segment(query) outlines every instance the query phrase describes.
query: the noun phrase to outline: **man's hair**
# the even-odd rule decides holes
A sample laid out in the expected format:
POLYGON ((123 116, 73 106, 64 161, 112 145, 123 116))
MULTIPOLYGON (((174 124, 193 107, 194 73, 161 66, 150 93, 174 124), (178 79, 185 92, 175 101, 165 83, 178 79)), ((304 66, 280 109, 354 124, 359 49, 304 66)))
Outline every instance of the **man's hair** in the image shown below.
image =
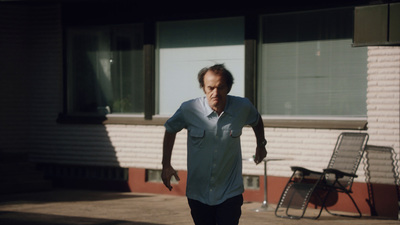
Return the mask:
POLYGON ((204 78, 205 74, 209 71, 211 71, 216 74, 224 77, 227 85, 228 87, 228 91, 229 93, 231 89, 234 82, 234 79, 230 71, 225 68, 224 64, 216 64, 210 67, 206 67, 200 70, 198 74, 198 79, 200 86, 200 88, 204 88, 204 78))

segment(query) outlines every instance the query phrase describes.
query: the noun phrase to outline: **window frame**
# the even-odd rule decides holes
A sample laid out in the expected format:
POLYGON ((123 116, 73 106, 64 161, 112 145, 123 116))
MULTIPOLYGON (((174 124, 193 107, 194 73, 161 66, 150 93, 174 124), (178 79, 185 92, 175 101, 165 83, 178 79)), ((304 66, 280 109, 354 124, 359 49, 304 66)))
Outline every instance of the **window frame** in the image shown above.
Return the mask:
MULTIPOLYGON (((363 116, 353 117, 336 117, 322 116, 318 117, 310 116, 276 116, 262 115, 263 121, 265 127, 279 128, 322 129, 333 129, 356 130, 367 130, 367 115, 363 116)), ((249 38, 252 40, 245 40, 249 42, 248 49, 254 49, 252 41, 258 43, 257 49, 252 51, 257 51, 256 55, 257 55, 256 63, 257 67, 257 71, 261 71, 261 64, 260 60, 262 52, 261 53, 262 21, 263 17, 269 14, 259 14, 258 17, 258 27, 259 31, 256 38, 249 38)), ((256 107, 260 103, 257 101, 258 91, 262 87, 254 81, 259 79, 260 74, 258 73, 252 77, 245 80, 249 82, 247 83, 245 90, 249 90, 253 87, 253 90, 258 90, 253 92, 247 91, 248 95, 249 94, 248 98, 254 100, 256 107)), ((246 60, 246 65, 250 65, 255 62, 247 62, 246 60)))
MULTIPOLYGON (((144 24, 139 22, 131 22, 133 23, 122 24, 118 23, 114 24, 103 24, 105 25, 91 24, 82 26, 78 25, 64 26, 64 59, 63 61, 64 65, 63 88, 63 111, 59 116, 58 120, 63 121, 77 121, 85 119, 90 123, 99 123, 97 122, 106 120, 109 114, 113 114, 114 117, 119 114, 124 115, 143 116, 145 109, 145 91, 140 90, 136 93, 140 93, 139 100, 136 104, 141 108, 139 112, 113 112, 109 113, 95 112, 88 112, 74 111, 73 100, 74 102, 74 85, 72 80, 75 75, 68 71, 71 67, 68 66, 72 56, 68 51, 70 51, 68 44, 75 36, 82 31, 86 34, 85 32, 95 31, 94 35, 95 35, 101 32, 109 34, 110 36, 105 37, 109 43, 109 47, 106 52, 111 57, 110 62, 115 57, 112 57, 115 53, 121 51, 117 48, 116 43, 112 43, 109 41, 115 39, 115 37, 110 35, 120 32, 122 32, 126 29, 134 29, 135 37, 140 36, 135 33, 139 32, 141 37, 132 41, 143 42, 138 45, 140 49, 134 49, 140 52, 136 55, 140 57, 140 61, 144 61, 144 45, 145 47, 143 40, 144 24)), ((145 82, 144 71, 144 63, 141 65, 135 65, 135 67, 140 69, 138 73, 129 73, 130 79, 140 79, 140 86, 144 86, 145 82)), ((112 71, 110 68, 110 76, 113 76, 112 71)), ((131 88, 135 88, 138 86, 131 86, 131 88)), ((121 90, 121 87, 117 88, 121 90)))

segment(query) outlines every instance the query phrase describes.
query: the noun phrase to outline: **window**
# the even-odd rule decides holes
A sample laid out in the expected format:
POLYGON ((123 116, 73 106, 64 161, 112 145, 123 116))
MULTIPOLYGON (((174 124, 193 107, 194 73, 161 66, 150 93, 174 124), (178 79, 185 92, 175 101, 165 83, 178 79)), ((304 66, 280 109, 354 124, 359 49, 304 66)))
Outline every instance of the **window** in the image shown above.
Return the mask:
MULTIPOLYGON (((146 182, 163 183, 162 179, 161 178, 162 170, 148 169, 146 169, 145 172, 145 180, 146 182)), ((170 181, 172 185, 173 184, 177 184, 180 182, 176 180, 175 176, 172 176, 170 181)))
POLYGON ((247 189, 254 190, 259 190, 260 188, 260 183, 259 176, 249 175, 243 175, 243 181, 245 190, 249 190, 247 189))
POLYGON ((299 13, 268 15, 262 17, 262 35, 259 84, 258 102, 261 113, 267 116, 302 117, 366 117, 367 63, 367 48, 352 48, 353 22, 353 8, 299 13))
POLYGON ((144 109, 144 86, 143 63, 143 29, 142 25, 116 25, 112 26, 85 27, 67 28, 67 98, 68 102, 67 105, 69 114, 100 115, 111 113, 143 113, 144 109))
POLYGON ((161 115, 170 115, 174 113, 182 102, 194 98, 204 95, 203 91, 199 87, 197 79, 197 75, 200 69, 218 63, 222 63, 234 74, 235 82, 230 93, 230 95, 244 96, 244 18, 240 17, 236 18, 209 19, 201 20, 177 21, 160 22, 157 26, 158 84, 158 107, 157 112, 161 115))

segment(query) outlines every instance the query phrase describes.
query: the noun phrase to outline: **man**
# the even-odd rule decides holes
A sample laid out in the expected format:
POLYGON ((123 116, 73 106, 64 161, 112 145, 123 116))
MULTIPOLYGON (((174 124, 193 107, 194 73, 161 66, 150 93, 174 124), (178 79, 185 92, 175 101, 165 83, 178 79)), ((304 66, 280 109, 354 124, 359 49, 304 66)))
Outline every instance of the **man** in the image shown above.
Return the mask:
POLYGON ((242 194, 244 190, 242 176, 242 161, 240 139, 242 128, 246 125, 252 126, 256 136, 257 146, 254 158, 255 163, 260 163, 265 158, 267 153, 265 148, 266 142, 264 135, 264 128, 261 116, 248 99, 228 95, 233 84, 233 76, 223 65, 218 64, 211 67, 202 69, 198 75, 199 83, 206 96, 184 102, 176 112, 165 124, 166 129, 163 144, 162 179, 166 187, 170 190, 172 189, 170 181, 173 175, 179 181, 177 173, 171 165, 171 156, 176 134, 184 128, 188 130, 187 145, 188 152, 187 159, 188 175, 186 193, 191 210, 191 214, 196 225, 226 225, 238 224, 241 213, 241 207, 243 203, 242 194))

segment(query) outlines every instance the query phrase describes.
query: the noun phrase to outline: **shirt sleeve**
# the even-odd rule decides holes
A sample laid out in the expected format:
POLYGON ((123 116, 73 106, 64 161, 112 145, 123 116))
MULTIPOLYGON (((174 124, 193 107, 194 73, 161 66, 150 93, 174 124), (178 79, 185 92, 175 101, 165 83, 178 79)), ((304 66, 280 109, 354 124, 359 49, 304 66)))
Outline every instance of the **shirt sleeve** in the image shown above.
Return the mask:
POLYGON ((165 126, 167 132, 172 133, 176 133, 180 131, 184 128, 186 127, 186 123, 184 119, 182 108, 182 105, 175 113, 172 117, 168 119, 164 125, 164 128, 165 126))
POLYGON ((247 124, 253 127, 256 126, 260 117, 260 115, 258 111, 252 103, 247 99, 246 98, 247 102, 246 100, 249 109, 248 110, 248 114, 247 118, 246 123, 247 124))

